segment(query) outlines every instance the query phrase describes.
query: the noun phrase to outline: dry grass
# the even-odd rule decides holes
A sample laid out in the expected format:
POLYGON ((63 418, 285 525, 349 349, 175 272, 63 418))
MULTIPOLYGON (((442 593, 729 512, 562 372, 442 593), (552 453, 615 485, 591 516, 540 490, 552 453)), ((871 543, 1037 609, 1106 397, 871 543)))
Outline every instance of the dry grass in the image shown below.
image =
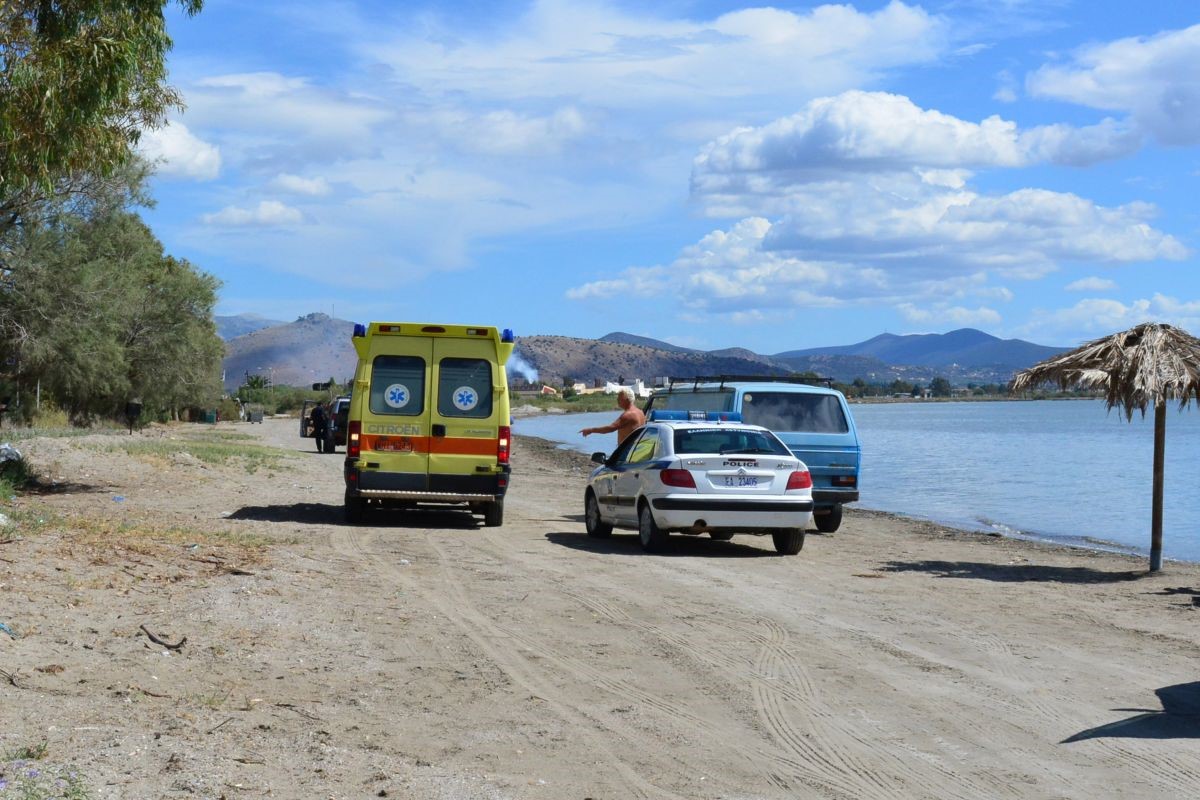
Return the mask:
POLYGON ((88 446, 106 452, 122 452, 156 465, 165 465, 181 457, 191 457, 203 463, 215 466, 221 466, 240 463, 247 473, 253 473, 260 469, 279 469, 285 460, 295 458, 295 454, 285 450, 256 444, 245 443, 241 440, 254 438, 244 434, 209 431, 202 434, 188 434, 184 436, 160 439, 125 439, 88 443, 88 446))
POLYGON ((270 546, 295 542, 292 540, 281 540, 258 534, 224 530, 204 529, 189 526, 163 525, 151 521, 124 518, 120 519, 78 515, 61 522, 64 543, 68 548, 83 547, 90 551, 92 563, 98 565, 110 563, 117 557, 142 556, 166 559, 176 559, 180 553, 245 566, 263 564, 270 546))

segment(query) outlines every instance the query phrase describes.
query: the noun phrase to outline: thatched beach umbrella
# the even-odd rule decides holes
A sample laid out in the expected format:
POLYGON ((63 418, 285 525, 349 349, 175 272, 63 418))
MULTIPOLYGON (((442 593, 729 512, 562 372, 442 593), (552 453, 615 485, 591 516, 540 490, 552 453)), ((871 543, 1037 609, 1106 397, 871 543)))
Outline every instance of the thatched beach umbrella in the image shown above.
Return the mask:
POLYGON ((1150 572, 1160 571, 1162 562, 1162 520, 1164 451, 1167 402, 1176 401, 1182 410, 1194 399, 1200 404, 1200 340, 1181 330, 1165 324, 1146 323, 1125 331, 1089 342, 1076 349, 1044 361, 1018 373, 1011 383, 1011 391, 1021 391, 1042 383, 1055 382, 1063 389, 1079 385, 1105 389, 1108 410, 1118 406, 1130 421, 1135 410, 1145 415, 1147 406, 1153 404, 1155 415, 1152 522, 1150 572))

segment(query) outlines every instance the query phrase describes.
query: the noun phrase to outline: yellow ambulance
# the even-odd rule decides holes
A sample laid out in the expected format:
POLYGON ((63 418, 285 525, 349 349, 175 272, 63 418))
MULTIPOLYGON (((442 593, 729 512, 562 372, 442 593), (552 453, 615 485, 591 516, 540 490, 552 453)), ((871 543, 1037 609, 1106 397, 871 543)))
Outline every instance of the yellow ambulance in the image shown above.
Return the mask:
POLYGON ((505 365, 514 348, 513 331, 484 326, 374 322, 356 326, 351 340, 358 356, 347 424, 345 475, 345 516, 350 523, 361 522, 368 508, 411 507, 417 504, 465 504, 489 526, 502 525, 504 497, 510 480, 510 404, 505 365))

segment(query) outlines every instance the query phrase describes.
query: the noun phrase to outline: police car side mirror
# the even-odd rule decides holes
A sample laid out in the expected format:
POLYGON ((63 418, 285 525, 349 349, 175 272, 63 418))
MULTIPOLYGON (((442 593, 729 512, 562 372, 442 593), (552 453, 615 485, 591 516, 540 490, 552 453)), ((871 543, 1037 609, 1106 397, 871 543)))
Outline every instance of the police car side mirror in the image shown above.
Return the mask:
POLYGON ((591 461, 595 463, 601 464, 605 464, 607 461, 607 457, 605 453, 601 452, 594 452, 591 456, 591 461))

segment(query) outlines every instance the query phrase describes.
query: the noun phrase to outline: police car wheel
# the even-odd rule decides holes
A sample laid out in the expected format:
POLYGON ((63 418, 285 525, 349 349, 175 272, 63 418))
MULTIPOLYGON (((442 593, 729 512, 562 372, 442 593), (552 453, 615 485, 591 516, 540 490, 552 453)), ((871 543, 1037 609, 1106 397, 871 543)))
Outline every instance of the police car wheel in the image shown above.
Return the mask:
POLYGON ((648 503, 643 502, 639 509, 639 539, 644 552, 658 552, 664 549, 667 543, 668 533, 659 528, 655 522, 648 503))
POLYGON ((728 541, 732 539, 735 534, 731 532, 710 532, 710 538, 717 541, 728 541))
POLYGON ((842 519, 842 504, 834 504, 827 514, 814 514, 813 519, 817 530, 823 533, 833 533, 839 529, 842 519))
POLYGON ((585 496, 585 523, 588 536, 598 538, 607 538, 611 536, 613 528, 611 524, 605 523, 601 517, 597 499, 594 493, 590 489, 585 496))
POLYGON ((796 529, 787 529, 773 532, 772 536, 775 548, 780 555, 796 555, 802 550, 805 538, 805 530, 798 528, 796 529))
POLYGON ((487 502, 484 507, 484 525, 487 527, 498 527, 502 525, 503 521, 503 501, 487 502))

